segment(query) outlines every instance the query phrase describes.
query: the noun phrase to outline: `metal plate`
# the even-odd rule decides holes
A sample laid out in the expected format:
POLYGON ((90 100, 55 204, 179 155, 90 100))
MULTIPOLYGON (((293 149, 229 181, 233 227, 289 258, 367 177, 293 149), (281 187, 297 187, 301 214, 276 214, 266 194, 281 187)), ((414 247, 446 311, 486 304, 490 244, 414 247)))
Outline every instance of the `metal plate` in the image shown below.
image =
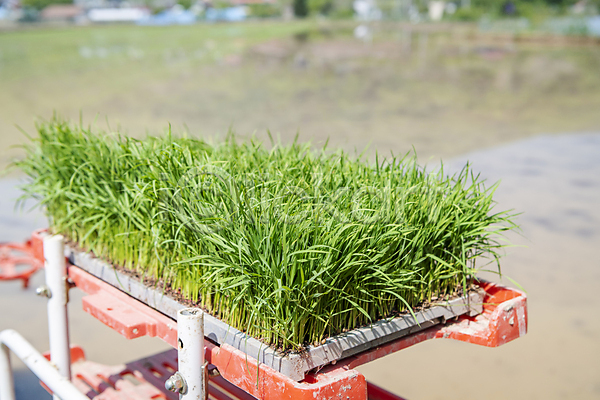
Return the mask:
MULTIPOLYGON (((473 315, 480 314, 483 309, 483 291, 473 291, 462 297, 452 299, 415 313, 416 319, 409 315, 378 321, 369 326, 362 327, 327 339, 324 344, 317 346, 310 346, 302 353, 283 354, 207 313, 204 318, 204 331, 207 338, 219 344, 227 343, 272 368, 297 381, 304 379, 305 373, 311 370, 359 353, 415 332, 420 331, 449 319, 465 314, 473 315)), ((71 263, 75 265, 175 320, 178 310, 187 307, 157 289, 146 286, 138 280, 118 271, 109 264, 88 253, 71 248, 67 245, 64 253, 71 263)))

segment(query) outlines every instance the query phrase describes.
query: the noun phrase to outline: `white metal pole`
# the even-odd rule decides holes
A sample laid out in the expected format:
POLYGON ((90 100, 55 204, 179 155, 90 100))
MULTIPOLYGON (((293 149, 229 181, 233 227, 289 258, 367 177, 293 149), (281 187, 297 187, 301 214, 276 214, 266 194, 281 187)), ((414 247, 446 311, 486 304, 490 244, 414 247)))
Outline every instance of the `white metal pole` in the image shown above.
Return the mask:
MULTIPOLYGON (((57 369, 26 340, 17 332, 11 329, 0 332, 0 343, 2 343, 2 354, 10 348, 18 358, 22 360, 29 369, 57 395, 64 400, 89 400, 87 396, 80 392, 67 377, 62 376, 57 369)), ((9 384, 6 382, 7 376, 6 371, 2 368, 0 375, 0 383, 2 388, 0 391, 0 400, 14 400, 14 390, 8 391, 13 388, 12 376, 9 384)))
POLYGON ((0 345, 0 400, 15 400, 14 383, 9 351, 8 347, 2 342, 0 345))
POLYGON ((178 371, 181 375, 185 383, 183 389, 180 393, 180 400, 204 400, 206 392, 204 349, 204 315, 203 311, 197 308, 186 308, 178 311, 178 371))
MULTIPOLYGON (((57 368, 60 374, 70 380, 71 378, 71 366, 68 321, 67 307, 68 297, 67 274, 65 257, 64 252, 64 237, 59 235, 45 237, 43 241, 43 248, 45 263, 46 284, 49 291, 48 295, 49 297, 47 307, 48 312, 49 334, 51 361, 57 368)), ((59 398, 55 395, 55 400, 59 398)))

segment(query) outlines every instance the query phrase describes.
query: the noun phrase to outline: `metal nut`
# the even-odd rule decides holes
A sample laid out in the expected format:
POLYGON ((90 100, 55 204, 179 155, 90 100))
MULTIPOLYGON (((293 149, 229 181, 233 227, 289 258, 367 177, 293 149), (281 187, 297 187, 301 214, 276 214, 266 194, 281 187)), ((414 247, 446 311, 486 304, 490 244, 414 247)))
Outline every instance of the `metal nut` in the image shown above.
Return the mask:
POLYGON ((48 298, 48 299, 52 297, 51 291, 47 285, 42 285, 36 289, 36 295, 48 298))
POLYGON ((171 392, 180 393, 186 393, 186 383, 184 377, 178 372, 174 372, 176 373, 166 380, 165 384, 165 388, 171 392))

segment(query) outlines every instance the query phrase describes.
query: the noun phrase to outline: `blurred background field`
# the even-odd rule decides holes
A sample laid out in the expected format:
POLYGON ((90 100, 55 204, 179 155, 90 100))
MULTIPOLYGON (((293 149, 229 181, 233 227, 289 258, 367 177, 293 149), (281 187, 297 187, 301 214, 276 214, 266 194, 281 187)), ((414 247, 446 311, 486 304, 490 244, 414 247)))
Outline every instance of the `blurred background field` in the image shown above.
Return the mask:
POLYGON ((0 33, 0 128, 2 144, 2 166, 19 150, 6 148, 24 141, 15 124, 32 133, 34 117, 48 118, 55 112, 62 116, 92 122, 104 129, 121 125, 129 134, 160 133, 171 123, 174 131, 209 136, 225 134, 230 127, 241 135, 264 135, 267 129, 287 141, 298 132, 303 140, 323 140, 329 136, 333 145, 361 149, 371 142, 372 149, 393 149, 397 154, 415 147, 423 160, 448 156, 542 132, 546 133, 587 130, 600 126, 600 49, 595 39, 480 32, 475 25, 417 24, 379 21, 368 24, 370 37, 362 40, 353 36, 357 23, 350 21, 313 20, 289 22, 272 21, 229 24, 157 27, 113 26, 38 28, 0 33))
MULTIPOLYGON (((22 154, 17 145, 28 142, 25 132, 35 136, 35 119, 49 119, 54 113, 108 130, 121 130, 133 136, 163 133, 170 123, 174 132, 205 137, 223 137, 230 128, 242 137, 266 138, 267 129, 288 144, 298 133, 300 140, 360 151, 400 154, 415 149, 422 163, 436 164, 442 158, 455 171, 468 160, 492 182, 503 180, 498 191, 499 208, 519 210, 522 235, 510 237, 518 247, 508 249, 502 265, 505 273, 529 291, 530 327, 527 336, 495 350, 455 342, 443 341, 422 344, 360 368, 367 378, 410 399, 547 399, 600 399, 599 319, 600 261, 597 250, 600 243, 600 41, 594 30, 599 3, 592 1, 475 1, 445 2, 440 19, 430 11, 436 1, 365 1, 362 18, 349 2, 300 1, 259 5, 215 2, 201 10, 190 2, 144 3, 144 18, 174 18, 172 13, 191 12, 195 15, 186 25, 140 26, 133 23, 94 23, 84 19, 95 6, 77 5, 68 18, 48 19, 47 1, 24 2, 25 7, 4 1, 0 11, 0 169, 22 154), (235 7, 245 7, 243 23, 204 23, 235 17, 235 7), (296 15, 304 6, 307 18, 296 15)), ((148 339, 125 341, 80 310, 80 293, 74 292, 71 305, 73 341, 84 346, 90 359, 108 364, 125 362, 164 349, 160 341, 148 339)), ((41 350, 47 349, 45 302, 13 282, 0 288, 0 329, 17 328, 41 350)), ((17 171, 0 181, 0 240, 23 240, 32 229, 46 224, 40 213, 24 213, 11 207, 19 194, 17 171)), ((17 390, 20 399, 43 398, 35 379, 19 368, 17 390)), ((135 2, 108 2, 106 7, 120 9, 138 8, 135 2)))

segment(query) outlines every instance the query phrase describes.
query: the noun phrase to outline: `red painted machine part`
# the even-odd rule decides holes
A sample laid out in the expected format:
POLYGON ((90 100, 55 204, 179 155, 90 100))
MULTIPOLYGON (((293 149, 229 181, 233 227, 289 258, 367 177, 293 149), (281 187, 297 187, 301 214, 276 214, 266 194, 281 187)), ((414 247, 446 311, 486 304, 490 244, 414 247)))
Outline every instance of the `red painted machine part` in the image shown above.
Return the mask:
POLYGON ((15 280, 20 279, 24 288, 28 287, 30 277, 36 272, 43 267, 43 258, 34 256, 31 242, 29 241, 24 244, 18 243, 0 243, 0 281, 5 280, 15 280))
MULTIPOLYGON (((218 368, 222 377, 257 398, 267 400, 283 399, 308 400, 338 398, 361 400, 367 399, 367 383, 364 376, 352 368, 429 339, 444 338, 458 340, 490 347, 496 347, 522 336, 527 332, 527 305, 525 293, 489 282, 479 282, 485 292, 483 313, 474 317, 463 316, 452 322, 434 327, 396 340, 325 367, 314 373, 307 374, 302 382, 297 382, 248 356, 244 353, 226 344, 219 346, 206 339, 206 360, 218 368)), ((177 334, 175 321, 75 266, 69 266, 69 276, 81 290, 90 295, 83 298, 83 309, 130 340, 144 335, 160 337, 175 348, 177 334)))
MULTIPOLYGON (((111 366, 107 366, 86 360, 83 349, 77 346, 71 346, 72 374, 72 381, 79 390, 90 398, 96 400, 148 400, 152 399, 173 400, 179 399, 179 395, 165 389, 165 382, 177 369, 177 350, 174 349, 125 364, 111 366)), ((210 375, 208 384, 209 398, 219 400, 253 400, 254 398, 221 377, 210 375)), ((45 357, 50 361, 50 354, 45 352, 45 357)), ((42 383, 48 392, 52 393, 48 387, 42 383)))
MULTIPOLYGON (((206 353, 207 361, 216 366, 225 379, 260 399, 325 399, 340 393, 351 399, 367 399, 367 384, 363 375, 352 368, 429 339, 438 338, 448 338, 491 347, 495 347, 517 338, 526 333, 527 325, 526 298, 521 292, 487 282, 481 284, 486 293, 484 313, 475 317, 460 317, 457 321, 423 331, 397 340, 323 368, 317 373, 307 375, 304 381, 296 382, 263 364, 257 365, 256 360, 226 344, 219 347, 207 340, 206 353)), ((79 288, 90 295, 83 298, 83 309, 129 339, 146 335, 159 337, 175 347, 177 334, 176 322, 77 267, 69 266, 69 275, 79 288)))
MULTIPOLYGON (((177 370, 177 351, 173 349, 125 364, 113 366, 107 366, 86 360, 83 349, 77 346, 71 346, 72 372, 72 381, 77 388, 91 399, 98 400, 148 400, 152 399, 177 400, 180 395, 165 390, 165 381, 177 370)), ((209 400, 251 400, 255 398, 218 375, 210 374, 208 384, 209 400)), ((405 400, 371 383, 367 383, 368 400, 405 400)), ((41 383, 44 388, 51 394, 51 390, 45 385, 41 383)), ((45 352, 45 357, 50 361, 50 354, 45 352)))

